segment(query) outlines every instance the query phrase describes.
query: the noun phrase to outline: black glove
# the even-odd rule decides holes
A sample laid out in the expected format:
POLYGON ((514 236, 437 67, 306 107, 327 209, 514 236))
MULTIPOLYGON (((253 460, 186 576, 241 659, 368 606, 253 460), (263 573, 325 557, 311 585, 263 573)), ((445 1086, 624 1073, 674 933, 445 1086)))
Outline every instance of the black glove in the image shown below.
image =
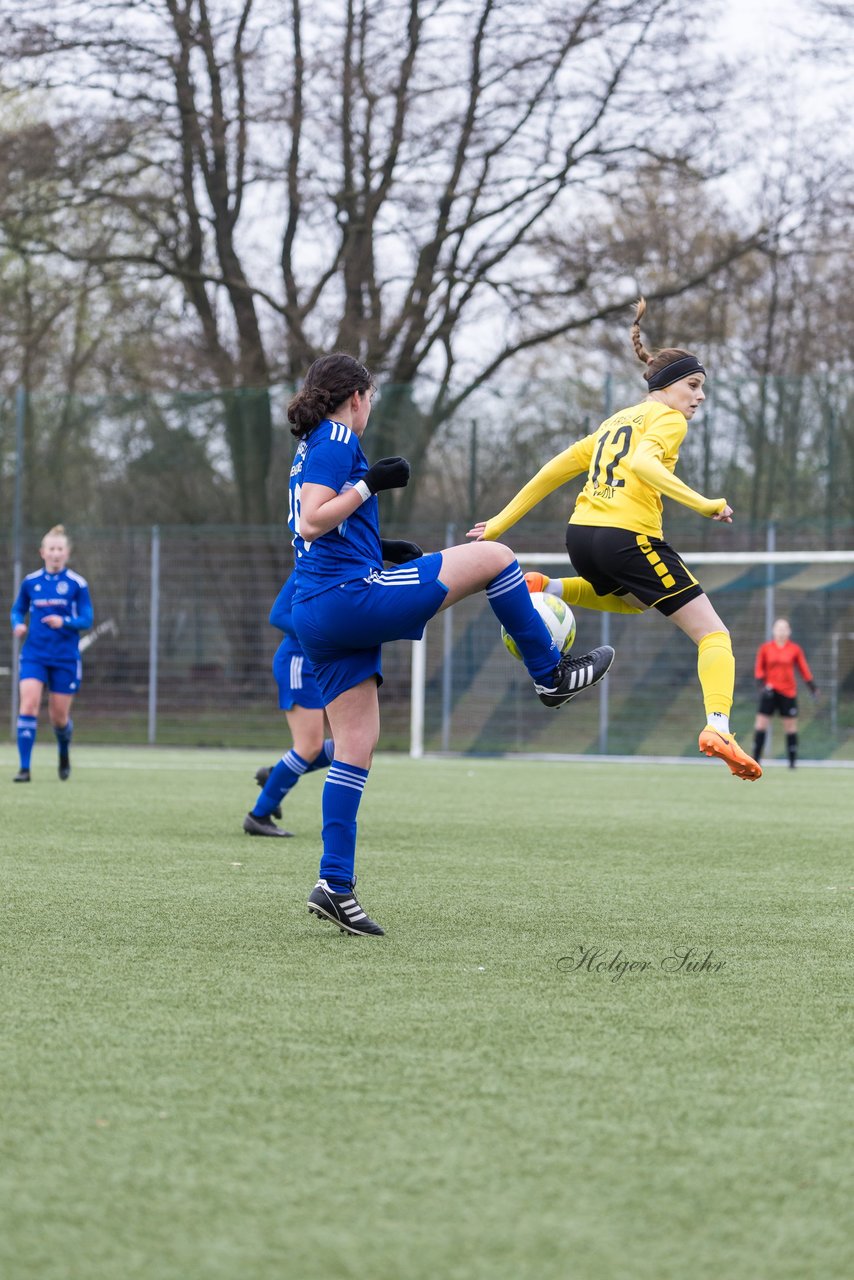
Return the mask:
POLYGON ((381 547, 383 560, 398 565, 407 563, 424 555, 422 548, 413 542, 396 539, 381 539, 381 547))
POLYGON ((361 479, 360 483, 364 483, 372 494, 385 490, 406 487, 410 478, 411 468, 407 460, 399 456, 382 459, 374 463, 361 479))

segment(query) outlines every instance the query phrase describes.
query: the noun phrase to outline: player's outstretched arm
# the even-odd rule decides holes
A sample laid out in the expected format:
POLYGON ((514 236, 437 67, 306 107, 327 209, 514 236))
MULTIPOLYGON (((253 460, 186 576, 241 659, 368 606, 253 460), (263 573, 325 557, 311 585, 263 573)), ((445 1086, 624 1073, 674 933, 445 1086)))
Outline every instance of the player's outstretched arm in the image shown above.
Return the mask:
POLYGON ((636 476, 658 492, 703 515, 719 521, 731 523, 733 514, 724 498, 706 498, 687 485, 672 473, 661 460, 661 447, 655 439, 643 439, 638 445, 629 465, 636 476))
POLYGON ((593 437, 589 436, 577 442, 545 464, 540 470, 497 515, 484 522, 478 522, 466 536, 480 540, 496 540, 541 501, 562 485, 587 470, 592 455, 593 437))

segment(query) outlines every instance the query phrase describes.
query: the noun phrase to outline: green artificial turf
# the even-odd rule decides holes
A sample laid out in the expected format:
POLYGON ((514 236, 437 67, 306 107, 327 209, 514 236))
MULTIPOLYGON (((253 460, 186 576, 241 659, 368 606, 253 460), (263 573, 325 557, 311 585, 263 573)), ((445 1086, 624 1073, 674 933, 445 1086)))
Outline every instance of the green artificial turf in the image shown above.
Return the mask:
POLYGON ((304 900, 316 877, 321 777, 304 778, 285 808, 294 840, 248 839, 239 826, 253 796, 258 753, 79 748, 69 783, 57 781, 53 752, 37 747, 32 785, 13 787, 14 751, 0 747, 0 901, 3 967, 0 1271, 6 1280, 308 1280, 368 1276, 391 1280, 763 1280, 854 1275, 850 1223, 852 817, 854 777, 843 769, 771 769, 758 785, 736 782, 718 761, 674 766, 377 758, 361 809, 360 898, 388 932, 384 939, 351 939, 307 915, 304 900), (667 972, 660 962, 687 946, 704 970, 667 972), (602 952, 579 971, 580 948, 602 952))

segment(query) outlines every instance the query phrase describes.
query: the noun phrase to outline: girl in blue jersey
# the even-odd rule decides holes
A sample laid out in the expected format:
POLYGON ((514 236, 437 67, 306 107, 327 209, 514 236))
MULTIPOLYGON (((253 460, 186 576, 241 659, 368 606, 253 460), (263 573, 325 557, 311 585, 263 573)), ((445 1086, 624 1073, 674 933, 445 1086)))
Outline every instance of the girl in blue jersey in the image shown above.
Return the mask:
POLYGON ((281 803, 304 774, 329 767, 333 757, 334 741, 324 737, 325 721, 322 696, 310 662, 303 653, 294 631, 291 609, 296 582, 293 573, 281 589, 272 607, 269 622, 284 634, 273 660, 273 673, 279 689, 279 708, 285 711, 294 744, 274 767, 259 769, 255 778, 263 788, 253 808, 244 819, 243 830, 252 836, 286 837, 294 834, 277 826, 272 817, 281 817, 281 803))
POLYGON ((385 931, 365 914, 355 895, 354 867, 357 813, 379 734, 378 686, 382 682, 381 647, 385 641, 421 638, 426 623, 435 613, 484 588, 496 617, 514 639, 540 697, 547 706, 558 707, 603 678, 614 657, 608 645, 578 659, 562 656, 533 605, 514 553, 502 543, 484 541, 457 546, 426 556, 414 543, 382 541, 379 530, 377 492, 406 486, 411 469, 402 457, 384 458, 370 466, 360 444, 370 416, 374 384, 368 369, 350 355, 337 353, 315 360, 287 410, 293 433, 299 441, 289 483, 289 520, 295 552, 295 588, 292 614, 297 637, 315 669, 333 736, 335 753, 322 791, 323 845, 319 880, 308 900, 309 911, 353 934, 381 934, 385 931), (384 571, 384 559, 398 567, 384 571))
POLYGON ((31 781, 30 760, 36 736, 38 715, 45 684, 49 691, 48 710, 59 748, 58 774, 62 781, 70 776, 70 745, 73 728, 70 712, 74 696, 79 690, 82 676, 79 642, 81 632, 92 626, 94 612, 86 579, 67 567, 71 546, 64 527, 58 524, 45 534, 39 550, 45 566, 24 578, 11 612, 12 627, 16 637, 26 637, 20 653, 19 674, 19 709, 17 732, 20 768, 14 782, 31 781))

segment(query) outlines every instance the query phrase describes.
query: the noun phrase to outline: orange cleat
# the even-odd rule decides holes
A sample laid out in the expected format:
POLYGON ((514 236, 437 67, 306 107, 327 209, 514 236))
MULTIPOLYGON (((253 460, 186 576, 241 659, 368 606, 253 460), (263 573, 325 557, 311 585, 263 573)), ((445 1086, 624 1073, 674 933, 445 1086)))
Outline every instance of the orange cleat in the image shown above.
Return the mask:
POLYGON ((737 745, 734 734, 724 734, 707 726, 699 736, 699 750, 708 756, 721 758, 728 766, 733 775, 744 780, 759 780, 763 772, 759 764, 737 745))
POLYGON ((550 579, 545 575, 536 571, 525 573, 524 577, 529 593, 541 592, 545 591, 550 579))

